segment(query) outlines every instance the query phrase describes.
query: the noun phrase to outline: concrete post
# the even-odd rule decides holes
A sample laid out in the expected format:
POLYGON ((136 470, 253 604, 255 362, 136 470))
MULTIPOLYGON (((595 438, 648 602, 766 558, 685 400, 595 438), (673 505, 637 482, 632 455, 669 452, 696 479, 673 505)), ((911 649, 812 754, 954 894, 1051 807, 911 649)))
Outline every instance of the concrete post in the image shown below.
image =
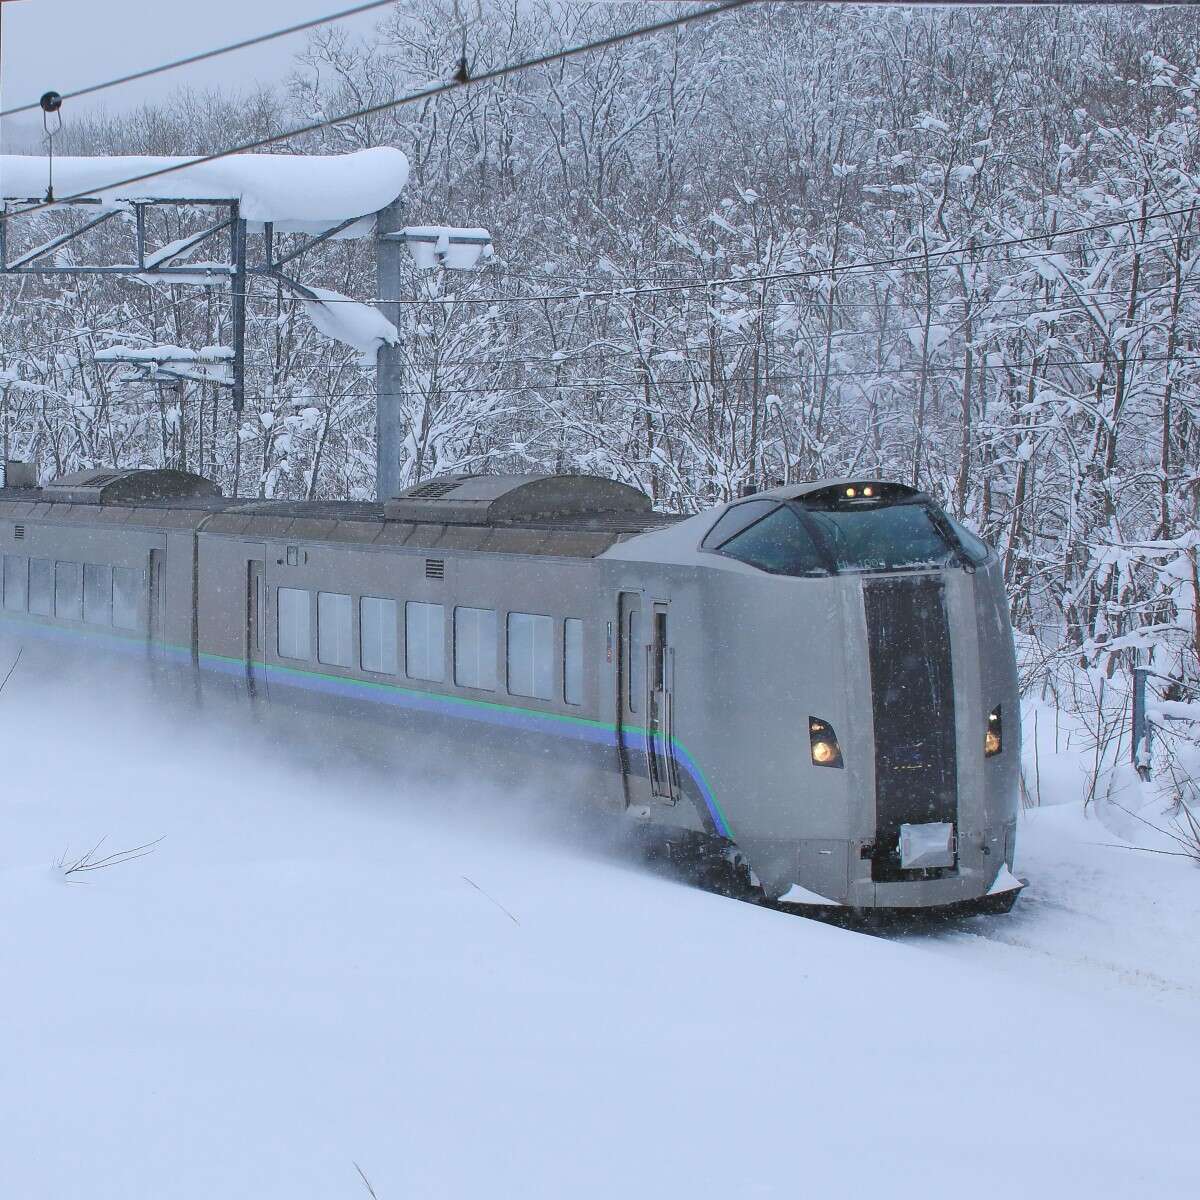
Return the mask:
MULTIPOLYGON (((385 345, 378 351, 376 437, 377 463, 376 500, 384 501, 396 495, 400 488, 400 461, 402 441, 399 393, 402 387, 402 366, 399 348, 385 345)), ((401 325, 398 304, 393 302, 401 297, 401 263, 408 252, 403 238, 386 236, 404 229, 404 203, 398 199, 378 214, 376 232, 377 295, 383 315, 399 329, 401 325)))

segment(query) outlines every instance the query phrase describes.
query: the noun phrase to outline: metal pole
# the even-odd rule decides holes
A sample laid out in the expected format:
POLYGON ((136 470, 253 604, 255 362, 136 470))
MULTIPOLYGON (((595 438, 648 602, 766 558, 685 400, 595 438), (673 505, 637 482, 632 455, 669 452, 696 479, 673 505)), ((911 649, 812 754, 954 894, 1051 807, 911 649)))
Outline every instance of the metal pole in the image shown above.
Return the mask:
POLYGON ((234 452, 235 456, 233 489, 234 497, 238 494, 240 478, 240 419, 245 399, 244 391, 246 300, 248 275, 246 267, 246 245, 247 235, 246 222, 240 218, 240 207, 236 202, 231 205, 231 223, 234 272, 232 276, 232 329, 233 351, 232 374, 232 402, 234 433, 234 452))
POLYGON ((1131 760, 1142 780, 1150 780, 1150 771, 1151 726, 1147 719, 1146 708, 1146 692, 1151 671, 1147 668, 1139 667, 1134 669, 1132 714, 1131 760))
MULTIPOLYGON (((377 362, 376 456, 377 460, 376 500, 384 501, 396 495, 400 488, 400 456, 402 441, 400 423, 400 393, 402 382, 402 361, 398 347, 384 345, 379 348, 377 362)), ((407 252, 403 238, 385 237, 404 228, 404 204, 397 200, 377 214, 376 239, 377 296, 381 299, 382 314, 399 329, 400 321, 398 300, 401 295, 401 263, 407 252)))

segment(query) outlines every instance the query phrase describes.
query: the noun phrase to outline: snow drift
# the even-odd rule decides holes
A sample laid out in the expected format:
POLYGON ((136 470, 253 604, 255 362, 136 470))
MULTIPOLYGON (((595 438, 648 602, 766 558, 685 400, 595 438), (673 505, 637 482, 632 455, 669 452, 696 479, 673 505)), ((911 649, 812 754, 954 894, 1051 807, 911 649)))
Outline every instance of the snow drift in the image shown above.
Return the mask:
POLYGON ((380 1198, 569 1197, 573 1200, 884 1195, 900 1200, 968 1194, 983 1200, 1192 1194, 1196 1171, 1187 1120, 1194 1107, 1197 891, 1190 863, 1093 845, 1106 840, 1077 806, 1025 815, 1020 869, 1036 881, 1016 913, 895 944, 720 899, 573 849, 521 813, 520 798, 491 791, 301 770, 301 758, 167 712, 88 702, 72 687, 45 691, 20 667, 2 697, 0 922, 0 1070, 0 1179, 19 1200, 366 1197, 356 1161, 380 1198), (106 852, 157 843, 148 856, 69 885, 53 864, 107 836, 106 852))

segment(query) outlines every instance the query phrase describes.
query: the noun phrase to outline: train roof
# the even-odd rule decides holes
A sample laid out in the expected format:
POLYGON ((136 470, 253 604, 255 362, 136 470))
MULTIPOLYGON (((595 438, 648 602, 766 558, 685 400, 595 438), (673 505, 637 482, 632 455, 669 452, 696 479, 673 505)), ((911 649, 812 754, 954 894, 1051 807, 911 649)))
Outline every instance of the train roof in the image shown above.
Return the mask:
POLYGON ((223 497, 215 483, 184 471, 100 468, 61 477, 43 487, 0 487, 0 510, 8 520, 68 519, 92 524, 192 530, 234 536, 319 541, 571 557, 595 557, 623 540, 678 521, 680 516, 653 511, 651 499, 635 488, 596 476, 541 474, 517 475, 452 475, 424 481, 386 502, 267 500, 223 497))

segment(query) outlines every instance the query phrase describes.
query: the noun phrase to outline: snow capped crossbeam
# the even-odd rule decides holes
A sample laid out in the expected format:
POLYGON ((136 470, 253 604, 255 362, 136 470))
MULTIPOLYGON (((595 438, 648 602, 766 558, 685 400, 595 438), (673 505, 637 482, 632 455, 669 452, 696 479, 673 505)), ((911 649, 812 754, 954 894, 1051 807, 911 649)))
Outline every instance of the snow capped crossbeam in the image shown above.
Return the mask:
MULTIPOLYGON (((136 156, 94 157, 54 157, 54 189, 59 198, 79 194, 100 200, 102 206, 121 207, 137 200, 237 200, 242 218, 257 225, 271 223, 281 232, 320 233, 352 218, 367 218, 394 201, 404 189, 409 173, 408 159, 398 148, 378 147, 341 155, 241 154, 191 166, 188 158, 136 156), (115 186, 119 181, 168 168, 179 168, 132 185, 115 186)), ((27 201, 44 197, 49 177, 48 162, 44 156, 0 155, 0 187, 8 201, 27 201)), ((365 220, 340 232, 339 237, 368 236, 373 230, 373 222, 365 220)))
POLYGON ((97 351, 94 358, 97 363, 123 365, 134 368, 133 374, 121 377, 124 382, 186 382, 215 383, 222 386, 232 386, 231 365, 235 354, 231 347, 210 346, 197 350, 169 345, 141 346, 118 345, 97 351))
POLYGON ((231 361, 234 356, 233 348, 221 346, 208 346, 197 351, 173 345, 143 346, 124 346, 118 345, 97 351, 94 356, 96 362, 147 363, 186 363, 231 361))

